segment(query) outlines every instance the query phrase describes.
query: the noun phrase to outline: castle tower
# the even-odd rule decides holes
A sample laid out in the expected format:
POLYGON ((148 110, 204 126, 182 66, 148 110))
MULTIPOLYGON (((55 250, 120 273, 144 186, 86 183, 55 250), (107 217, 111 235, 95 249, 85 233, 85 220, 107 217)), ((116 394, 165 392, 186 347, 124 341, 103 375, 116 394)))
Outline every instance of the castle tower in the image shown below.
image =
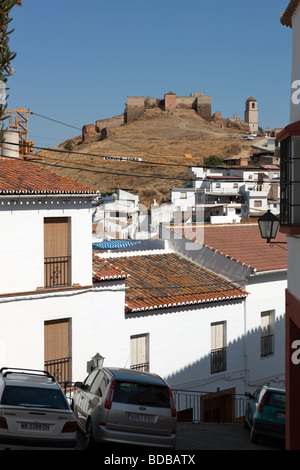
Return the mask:
POLYGON ((245 122, 249 124, 250 132, 257 132, 258 130, 258 116, 257 101, 254 97, 250 97, 246 100, 245 107, 245 122))

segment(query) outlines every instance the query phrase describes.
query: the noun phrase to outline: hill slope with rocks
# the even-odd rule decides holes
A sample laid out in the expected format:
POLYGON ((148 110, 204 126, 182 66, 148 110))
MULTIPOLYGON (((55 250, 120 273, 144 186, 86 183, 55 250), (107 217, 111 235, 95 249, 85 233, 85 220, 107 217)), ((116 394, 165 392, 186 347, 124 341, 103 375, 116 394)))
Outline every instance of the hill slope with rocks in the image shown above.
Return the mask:
POLYGON ((214 155, 223 158, 242 156, 246 157, 254 153, 251 143, 241 140, 241 136, 249 131, 238 125, 229 124, 228 120, 220 118, 207 121, 192 110, 175 110, 169 113, 159 109, 149 109, 138 120, 112 128, 107 127, 107 133, 95 133, 89 136, 77 136, 62 143, 57 147, 41 151, 37 154, 41 159, 39 163, 50 170, 90 186, 102 193, 113 193, 119 188, 139 195, 141 203, 149 207, 155 198, 160 203, 168 200, 171 186, 177 187, 186 186, 189 180, 187 170, 188 166, 202 165, 204 158, 214 155), (121 161, 109 160, 109 157, 138 158, 142 161, 121 161))

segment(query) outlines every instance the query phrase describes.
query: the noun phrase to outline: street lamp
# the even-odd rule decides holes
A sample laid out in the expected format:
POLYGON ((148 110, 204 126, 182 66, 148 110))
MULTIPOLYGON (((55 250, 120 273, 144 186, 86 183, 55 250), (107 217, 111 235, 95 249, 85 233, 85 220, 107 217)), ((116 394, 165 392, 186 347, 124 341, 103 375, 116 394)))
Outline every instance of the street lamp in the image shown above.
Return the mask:
POLYGON ((103 357, 98 353, 96 353, 96 355, 92 357, 93 364, 94 368, 97 367, 102 367, 103 363, 105 358, 103 357))
POLYGON ((276 237, 277 232, 279 225, 280 222, 278 218, 268 210, 265 214, 258 219, 259 229, 260 229, 261 237, 267 240, 267 243, 270 243, 270 239, 272 239, 276 237))

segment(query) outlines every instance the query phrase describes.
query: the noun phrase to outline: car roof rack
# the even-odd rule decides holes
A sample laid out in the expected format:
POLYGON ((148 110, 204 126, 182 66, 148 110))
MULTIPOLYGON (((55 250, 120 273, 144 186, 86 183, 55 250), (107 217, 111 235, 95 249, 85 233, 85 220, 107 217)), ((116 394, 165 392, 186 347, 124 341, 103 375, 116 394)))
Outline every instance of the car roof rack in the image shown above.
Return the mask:
POLYGON ((27 374, 39 376, 45 376, 55 381, 55 379, 49 372, 44 370, 26 369, 18 368, 2 367, 0 370, 0 375, 1 373, 3 377, 5 377, 10 374, 27 374))

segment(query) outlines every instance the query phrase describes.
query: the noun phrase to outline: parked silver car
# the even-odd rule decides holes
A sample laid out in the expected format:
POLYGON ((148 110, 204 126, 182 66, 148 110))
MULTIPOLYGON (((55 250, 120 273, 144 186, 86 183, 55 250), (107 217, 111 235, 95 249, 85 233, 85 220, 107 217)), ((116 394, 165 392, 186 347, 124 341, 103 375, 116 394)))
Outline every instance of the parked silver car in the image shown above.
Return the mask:
POLYGON ((66 449, 75 447, 77 442, 77 423, 67 399, 60 386, 51 375, 44 371, 9 368, 1 368, 0 373, 0 449, 62 448, 66 449))
POLYGON ((89 376, 82 382, 75 383, 77 389, 73 397, 73 409, 80 429, 86 434, 86 448, 93 448, 98 442, 111 442, 175 449, 177 417, 171 390, 167 383, 160 377, 154 374, 129 369, 107 368, 94 368, 89 376))

